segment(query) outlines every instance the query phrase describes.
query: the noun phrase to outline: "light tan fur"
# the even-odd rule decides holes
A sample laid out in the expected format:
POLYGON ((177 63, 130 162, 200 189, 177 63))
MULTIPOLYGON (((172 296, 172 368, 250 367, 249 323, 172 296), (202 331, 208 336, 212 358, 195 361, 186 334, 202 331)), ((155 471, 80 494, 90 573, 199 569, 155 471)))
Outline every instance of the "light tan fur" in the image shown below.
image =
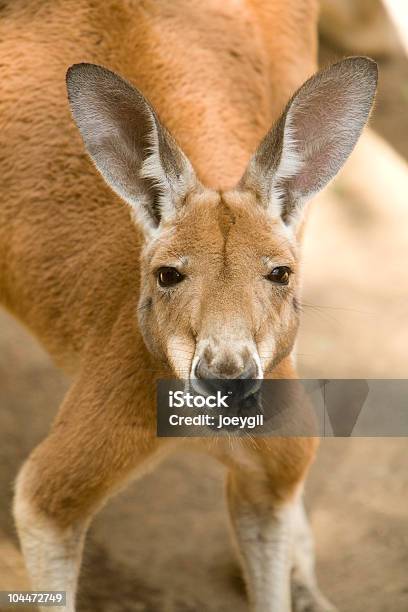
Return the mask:
MULTIPOLYGON (((75 586, 84 533, 92 516, 112 494, 177 444, 158 440, 155 434, 155 381, 173 374, 188 378, 197 342, 230 330, 223 346, 246 330, 240 344, 252 350, 255 336, 265 376, 291 379, 295 374, 290 356, 298 324, 297 310, 292 306, 298 290, 297 280, 266 308, 270 289, 263 280, 262 256, 271 252, 277 265, 291 265, 297 279, 298 246, 296 236, 259 206, 260 189, 252 167, 240 188, 235 188, 262 136, 277 118, 291 95, 315 70, 317 5, 315 0, 224 0, 194 1, 68 0, 52 2, 13 0, 0 11, 1 111, 0 297, 3 305, 33 331, 55 360, 75 378, 48 436, 33 452, 18 477, 14 512, 34 588, 58 588, 69 591, 69 611, 74 610, 75 586), (162 223, 159 237, 146 243, 127 206, 103 183, 86 155, 66 102, 64 76, 68 66, 79 61, 95 62, 118 72, 144 92, 191 162, 199 182, 187 193, 180 216, 162 223), (187 254, 194 266, 186 271, 198 280, 189 287, 176 308, 155 298, 152 310, 148 304, 156 290, 153 270, 187 254), (223 252, 235 271, 228 276, 223 252)), ((241 440, 230 446, 221 438, 209 447, 204 441, 192 444, 216 455, 229 468, 228 493, 231 515, 243 559, 252 607, 257 612, 285 612, 290 609, 289 576, 298 555, 291 555, 293 525, 303 481, 318 443, 312 438, 269 438, 249 444, 241 440)), ((310 586, 313 610, 331 610, 315 588, 310 567, 299 579, 310 586)))

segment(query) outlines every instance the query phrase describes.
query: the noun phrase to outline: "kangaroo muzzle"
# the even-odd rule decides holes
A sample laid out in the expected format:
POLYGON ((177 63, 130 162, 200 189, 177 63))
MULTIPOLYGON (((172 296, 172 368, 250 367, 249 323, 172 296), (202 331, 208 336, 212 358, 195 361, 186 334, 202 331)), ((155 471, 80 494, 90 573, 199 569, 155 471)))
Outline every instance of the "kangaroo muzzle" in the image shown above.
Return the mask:
POLYGON ((232 395, 237 398, 244 398, 255 392, 259 387, 259 380, 262 376, 258 355, 255 348, 251 350, 248 345, 240 346, 215 346, 208 342, 203 346, 197 349, 191 372, 192 385, 199 392, 205 394, 213 394, 218 391, 232 395))

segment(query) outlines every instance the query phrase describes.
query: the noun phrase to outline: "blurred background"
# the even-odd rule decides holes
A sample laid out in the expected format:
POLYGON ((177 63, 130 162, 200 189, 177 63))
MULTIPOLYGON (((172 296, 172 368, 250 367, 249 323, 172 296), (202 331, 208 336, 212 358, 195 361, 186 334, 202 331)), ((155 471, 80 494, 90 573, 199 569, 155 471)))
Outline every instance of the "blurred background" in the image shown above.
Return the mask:
MULTIPOLYGON (((350 54, 367 54, 378 60, 380 69, 379 94, 371 123, 341 175, 312 205, 304 249, 303 317, 298 350, 299 369, 303 377, 399 378, 408 376, 408 5, 404 0, 322 0, 320 30, 320 62, 322 66, 350 54)), ((175 456, 111 502, 95 520, 89 534, 80 583, 79 612, 164 612, 229 611, 244 612, 247 608, 238 564, 229 538, 223 492, 223 469, 210 459, 184 453, 175 456)), ((408 441, 404 439, 359 439, 325 439, 308 483, 307 503, 317 543, 318 569, 322 589, 343 612, 406 612, 408 608, 408 441)), ((4 312, 0 312, 0 590, 28 587, 10 511, 13 480, 21 463, 44 436, 67 387, 68 382, 28 333, 4 312)))

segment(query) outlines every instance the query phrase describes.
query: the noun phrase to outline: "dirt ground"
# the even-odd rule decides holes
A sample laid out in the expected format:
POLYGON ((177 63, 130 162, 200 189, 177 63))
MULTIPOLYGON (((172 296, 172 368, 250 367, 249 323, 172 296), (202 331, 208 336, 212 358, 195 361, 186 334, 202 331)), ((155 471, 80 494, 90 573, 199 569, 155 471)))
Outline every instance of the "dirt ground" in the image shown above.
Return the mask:
MULTIPOLYGON (((245 612, 247 605, 238 565, 229 539, 223 495, 223 471, 214 461, 185 453, 176 455, 111 502, 99 515, 90 529, 80 584, 79 612, 245 612)), ((312 377, 406 377, 408 373, 408 196, 406 213, 391 201, 384 201, 382 210, 370 208, 370 202, 346 192, 340 179, 313 207, 305 247, 304 313, 298 352, 301 374, 312 377)), ((318 572, 323 590, 343 612, 404 612, 408 610, 408 441, 402 438, 384 439, 325 439, 307 486, 307 502, 317 543, 318 572)), ((35 341, 4 312, 0 316, 0 590, 19 588, 27 585, 10 512, 13 479, 30 450, 44 437, 68 384, 35 341)), ((408 65, 403 59, 381 62, 380 94, 373 126, 408 158, 408 65)), ((331 59, 335 52, 326 49, 323 60, 331 59)))

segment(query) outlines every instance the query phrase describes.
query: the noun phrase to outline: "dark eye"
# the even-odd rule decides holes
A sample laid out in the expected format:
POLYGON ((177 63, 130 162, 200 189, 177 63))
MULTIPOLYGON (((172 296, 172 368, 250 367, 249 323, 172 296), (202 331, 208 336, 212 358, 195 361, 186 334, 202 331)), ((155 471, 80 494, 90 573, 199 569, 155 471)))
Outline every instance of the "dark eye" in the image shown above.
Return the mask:
POLYGON ((185 278, 176 268, 172 267, 162 267, 158 269, 156 274, 157 276, 158 283, 161 287, 166 288, 173 286, 181 282, 185 278))
POLYGON ((268 280, 279 284, 286 285, 289 283, 289 279, 292 271, 289 267, 285 266, 280 266, 274 268, 266 277, 268 280))

